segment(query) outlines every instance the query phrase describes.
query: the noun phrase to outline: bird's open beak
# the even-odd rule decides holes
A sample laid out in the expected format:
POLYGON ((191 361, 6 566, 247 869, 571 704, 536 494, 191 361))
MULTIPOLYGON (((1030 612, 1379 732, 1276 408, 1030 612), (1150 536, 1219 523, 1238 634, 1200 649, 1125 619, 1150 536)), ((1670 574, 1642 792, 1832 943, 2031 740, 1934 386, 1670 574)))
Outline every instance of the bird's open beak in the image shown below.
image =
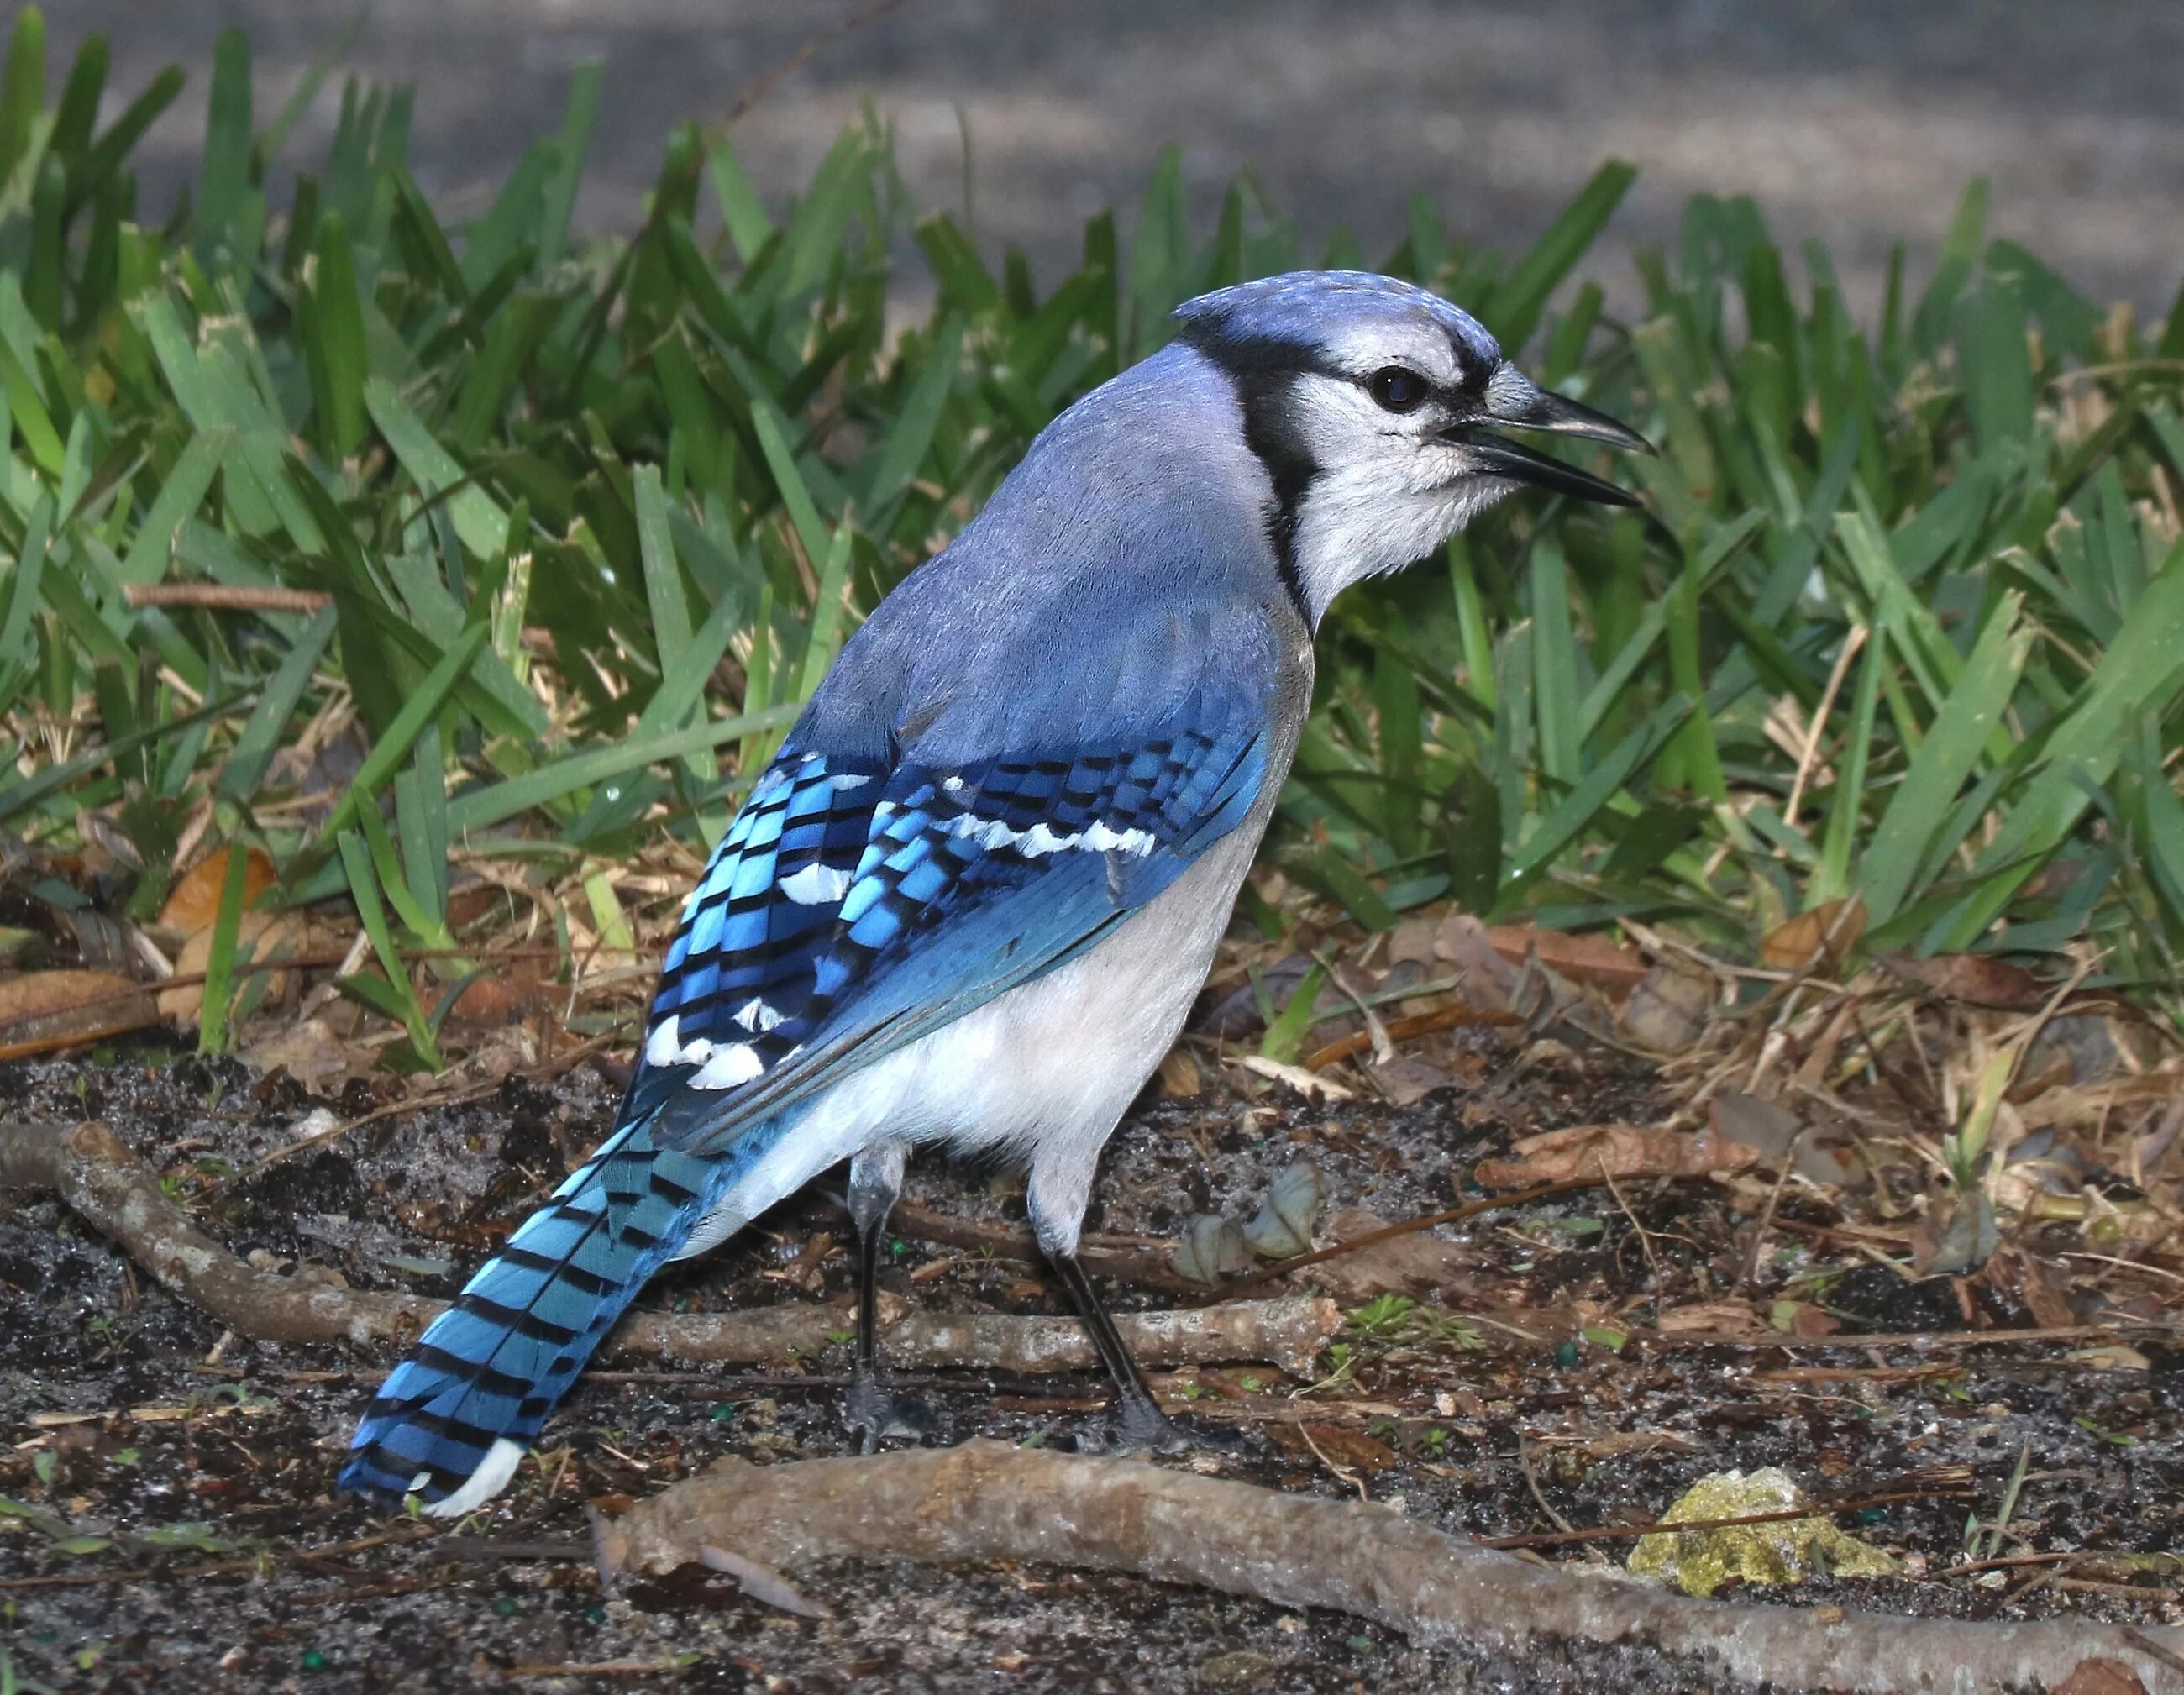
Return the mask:
MULTIPOLYGON (((1619 449, 1652 454, 1655 450, 1643 437, 1603 413, 1538 387, 1506 362, 1487 386, 1485 424, 1571 436, 1597 441, 1619 449)), ((1473 470, 1602 504, 1636 506, 1639 499, 1625 489, 1563 461, 1509 441, 1474 423, 1450 432, 1468 449, 1473 470)))

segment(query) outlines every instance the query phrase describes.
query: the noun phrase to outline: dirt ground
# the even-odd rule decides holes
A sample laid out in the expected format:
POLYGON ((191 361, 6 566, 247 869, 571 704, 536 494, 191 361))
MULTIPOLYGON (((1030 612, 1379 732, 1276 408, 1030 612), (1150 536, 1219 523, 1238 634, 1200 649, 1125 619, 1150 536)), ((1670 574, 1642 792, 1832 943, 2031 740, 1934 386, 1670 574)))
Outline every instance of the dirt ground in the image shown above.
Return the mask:
MULTIPOLYGON (((1993 232, 2021 241, 2095 296, 2165 311, 2184 276, 2176 185, 2184 179, 2184 8, 2160 0, 905 0, 897 10, 814 53, 736 126, 735 142, 760 191, 777 201, 799 190, 865 98, 890 121, 917 205, 967 214, 988 251, 1022 245, 1050 282, 1075 259, 1084 218, 1140 194, 1160 145, 1178 143, 1202 229, 1228 181, 1247 167, 1313 245, 1346 224, 1373 254, 1401 239, 1411 195, 1424 193, 1463 237, 1505 248, 1526 245, 1603 159, 1639 164, 1639 184, 1593 259, 1615 303, 1637 305, 1632 248, 1674 243, 1682 205, 1691 193, 1754 193, 1793 259, 1808 237, 1828 243, 1858 310, 1876 312, 1890 243, 1930 260, 1969 180, 1992 181, 1993 232)), ((343 64, 366 78, 418 86, 413 150, 420 184, 451 211, 482 211, 527 146, 560 129, 571 67, 595 58, 607 67, 579 222, 607 232, 633 227, 672 121, 722 115, 812 34, 861 9, 859 0, 792 7, 736 0, 376 0, 343 64)), ((248 30, 260 70, 258 109, 266 122, 359 9, 349 0, 68 0, 46 7, 58 56, 97 30, 112 36, 116 86, 132 91, 170 61, 187 66, 192 82, 143 150, 143 204, 162 213, 197 170, 214 40, 230 24, 248 30)), ((304 115, 285 156, 303 169, 321 155, 339 107, 337 76, 304 115)))
MULTIPOLYGON (((814 1622, 767 1610, 697 1569, 604 1593, 591 1562, 586 1502, 645 1495, 731 1452, 762 1463, 849 1452, 837 1406, 846 1347, 777 1371, 595 1370, 582 1379, 508 1493, 453 1541, 330 1492, 347 1433, 387 1358, 239 1341, 168 1296, 46 1198, 0 1200, 0 1644, 27 1688, 231 1691, 660 1687, 684 1691, 1546 1691, 1730 1689, 1702 1667, 1632 1649, 1543 1648, 1517 1660, 1457 1642, 1426 1649, 1360 1622, 1132 1579, 1020 1568, 948 1570, 876 1564, 796 1574, 833 1616, 814 1622)), ((1740 1289, 1753 1222, 1723 1184, 1641 1182, 1492 1213, 1407 1245, 1412 1258, 1330 1260, 1317 1276, 1352 1313, 1348 1371, 1312 1391, 1264 1366, 1167 1377, 1184 1416, 1222 1419, 1246 1436, 1220 1473, 1284 1490, 1390 1501, 1435 1525, 1488 1536, 1652 1522, 1691 1481, 1724 1469, 1782 1465, 1817 1499, 1911 1495, 1839 1520, 1905 1563, 1902 1577, 1810 1582, 1781 1598, 1970 1617, 2174 1620, 2184 1357, 2147 1342, 2136 1365, 2047 1343, 1973 1347, 1921 1338, 2033 1321, 1985 1287, 1871 1267, 1810 1280, 1826 1213, 1786 1201, 1752 1298, 1794 1291, 1872 1344, 1818 1350, 1781 1335, 1610 1347, 1618 1327, 1740 1289), (2098 1549, 2105 1564, 2006 1565, 1965 1575, 1968 1514, 1993 1517, 2023 1456, 2013 1548, 2098 1549), (1376 1324, 1368 1291, 1409 1280, 1423 1305, 1376 1324)), ((369 1084, 329 1104, 239 1064, 158 1054, 106 1067, 49 1062, 0 1067, 0 1116, 103 1119, 192 1201, 205 1227, 259 1266, 443 1296, 609 1122, 615 1080, 589 1068, 467 1106, 389 1118, 242 1181, 233 1174, 293 1140, 316 1107, 369 1110, 369 1084)), ((1462 1079, 1410 1106, 1309 1106, 1290 1093, 1145 1101, 1116 1137, 1091 1227, 1172 1237, 1190 1212, 1251 1213, 1277 1172, 1303 1158, 1323 1172, 1334 1205, 1397 1220, 1461 1202, 1466 1173, 1519 1135, 1568 1124, 1658 1118, 1655 1081, 1631 1062, 1483 1043, 1462 1079)), ((845 1257, 809 1250, 844 1225, 826 1179, 724 1250, 655 1283, 644 1301, 694 1310, 811 1297, 849 1298, 845 1257)), ((1018 1382, 938 1373, 915 1380, 949 1443, 975 1434, 1067 1448, 1104 1431, 1095 1377, 1018 1382)), ((1057 1295, 1027 1265, 903 1235, 884 1281, 928 1310, 1060 1311, 1057 1295)), ((1021 1218, 1015 1183, 932 1164, 912 1168, 911 1198, 962 1220, 1021 1218)), ((1554 1560, 1622 1558, 1624 1542, 1544 1547, 1554 1560)), ((1172 1291, 1132 1289, 1123 1305, 1165 1305, 1172 1291)))

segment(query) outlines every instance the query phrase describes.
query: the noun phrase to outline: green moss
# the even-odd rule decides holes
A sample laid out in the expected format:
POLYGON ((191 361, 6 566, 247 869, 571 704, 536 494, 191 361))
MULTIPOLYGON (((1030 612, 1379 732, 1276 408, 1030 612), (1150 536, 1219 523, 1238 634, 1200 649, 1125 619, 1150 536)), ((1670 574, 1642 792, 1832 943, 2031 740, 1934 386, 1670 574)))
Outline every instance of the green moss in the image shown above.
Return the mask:
MULTIPOLYGON (((1814 1517, 1648 1535, 1641 1539, 1627 1562, 1630 1571, 1673 1583, 1688 1595, 1706 1597, 1732 1580, 1756 1585, 1792 1585, 1819 1575, 1886 1576, 1899 1570, 1893 1558, 1841 1531, 1825 1518, 1814 1517)), ((1749 1473, 1732 1471, 1702 1479, 1663 1514, 1662 1522, 1674 1524, 1765 1515, 1803 1507, 1807 1502, 1793 1480, 1778 1467, 1749 1473)))

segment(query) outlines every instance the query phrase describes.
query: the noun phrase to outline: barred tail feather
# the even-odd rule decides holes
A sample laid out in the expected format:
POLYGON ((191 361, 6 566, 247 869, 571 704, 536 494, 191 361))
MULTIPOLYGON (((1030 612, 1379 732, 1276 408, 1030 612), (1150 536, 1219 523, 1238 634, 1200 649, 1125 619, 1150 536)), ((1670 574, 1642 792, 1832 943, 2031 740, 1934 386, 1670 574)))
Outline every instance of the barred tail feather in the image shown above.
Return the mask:
POLYGON ((654 1146, 655 1111, 618 1130, 510 1238, 499 1255, 481 1269, 382 1385, 357 1429, 340 1486, 390 1503, 415 1492, 433 1516, 459 1516, 497 1494, 602 1337, 649 1278, 683 1245, 699 1220, 717 1203, 757 1150, 741 1145, 724 1156, 698 1157, 654 1146))

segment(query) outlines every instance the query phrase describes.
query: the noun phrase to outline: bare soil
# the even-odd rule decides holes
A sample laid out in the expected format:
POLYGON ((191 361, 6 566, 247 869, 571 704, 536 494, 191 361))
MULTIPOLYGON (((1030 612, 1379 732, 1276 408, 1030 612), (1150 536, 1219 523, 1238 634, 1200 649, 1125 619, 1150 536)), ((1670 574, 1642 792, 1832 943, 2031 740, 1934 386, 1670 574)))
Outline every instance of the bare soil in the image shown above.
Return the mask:
MULTIPOLYGON (((796 1574, 833 1616, 816 1622, 766 1610, 697 1569, 604 1594, 590 1562, 588 1504, 644 1496, 728 1452, 763 1463, 849 1452, 837 1402, 847 1347, 762 1372, 595 1371, 584 1377, 504 1498, 451 1536, 331 1494, 352 1420, 389 1360, 226 1337, 43 1198, 0 1201, 0 1645, 20 1677, 57 1689, 326 1690, 660 1687, 687 1691, 1359 1690, 1706 1690, 1738 1687, 1646 1651, 1544 1646, 1517 1660, 1457 1642, 1425 1648, 1360 1622, 1134 1580, 1049 1570, 870 1565, 796 1574)), ((2176 1550, 2184 1355, 2144 1344, 2145 1369, 2070 1357, 2069 1343, 1926 1344, 1920 1336, 2033 1324, 1986 1285, 1848 1265, 1819 1297, 1847 1331, 1903 1340, 1825 1350, 1774 1340, 1604 1345, 1667 1307, 1738 1291, 1755 1224, 1724 1185, 1648 1182, 1493 1213, 1437 1233, 1421 1316, 1351 1330, 1348 1370, 1311 1393, 1263 1365, 1175 1375, 1178 1410, 1245 1433, 1221 1473, 1289 1491, 1368 1494, 1443 1526, 1490 1537, 1651 1522, 1697 1478, 1734 1467, 1786 1466, 1817 1501, 1912 1495, 1838 1521, 1908 1560, 1901 1579, 1817 1581, 1778 1598, 1975 1618, 2176 1619, 2176 1592, 2156 1556, 2176 1550), (2008 1551, 2102 1550, 2106 1581, 2055 1578, 2055 1563, 1944 1577, 1965 1555, 1967 1514, 1992 1518, 2021 1453, 2026 1474, 2008 1551)), ((445 1295, 608 1123, 615 1079, 583 1069, 545 1087, 511 1080, 490 1101, 382 1119, 320 1151, 237 1179, 320 1106, 287 1079, 153 1051, 134 1062, 0 1067, 0 1115, 106 1120, 239 1253, 365 1285, 445 1295)), ((1093 1228, 1169 1236, 1195 1211, 1250 1214, 1278 1170, 1306 1157, 1326 1174, 1334 1203, 1396 1220, 1461 1202, 1472 1165, 1536 1129, 1663 1115, 1655 1082, 1641 1067, 1479 1047, 1473 1074, 1407 1108, 1221 1096, 1143 1103, 1115 1138, 1093 1228)), ((850 1295, 842 1216, 826 1179, 720 1252, 660 1280, 645 1300, 693 1308, 850 1295)), ((1024 1383, 939 1373, 916 1381, 947 1443, 974 1435, 1067 1447, 1102 1438, 1101 1385, 1090 1375, 1024 1383)), ((1058 1294, 1028 1265, 903 1237, 885 1281, 934 1310, 1060 1311, 1058 1294)), ((961 1219, 1020 1219, 1017 1184, 930 1163, 912 1168, 911 1198, 961 1219)), ((1815 1265, 1786 1201, 1753 1290, 1761 1305, 1815 1265)), ((1348 1307, 1364 1304, 1358 1257, 1318 1268, 1348 1307)), ((1544 1547, 1554 1560, 1621 1559, 1625 1541, 1544 1547)), ((368 1111, 372 1086, 352 1082, 339 1113, 368 1111)), ((1159 1306, 1173 1292, 1136 1288, 1123 1304, 1159 1306)))

